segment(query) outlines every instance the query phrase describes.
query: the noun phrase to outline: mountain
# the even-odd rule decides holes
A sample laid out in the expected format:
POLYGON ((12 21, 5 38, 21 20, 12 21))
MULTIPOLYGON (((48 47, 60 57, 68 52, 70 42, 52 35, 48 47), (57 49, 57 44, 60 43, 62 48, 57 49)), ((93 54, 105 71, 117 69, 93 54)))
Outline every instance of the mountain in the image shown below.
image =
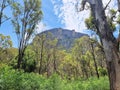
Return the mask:
MULTIPOLYGON (((81 38, 83 36, 89 36, 86 34, 81 33, 74 31, 76 30, 71 30, 59 28, 55 28, 53 29, 47 30, 39 34, 40 35, 44 33, 44 34, 48 35, 48 33, 51 33, 53 38, 57 38, 58 40, 58 46, 62 46, 63 48, 67 49, 71 48, 75 40, 76 39, 81 38)), ((51 38, 49 36, 46 38, 51 38)))

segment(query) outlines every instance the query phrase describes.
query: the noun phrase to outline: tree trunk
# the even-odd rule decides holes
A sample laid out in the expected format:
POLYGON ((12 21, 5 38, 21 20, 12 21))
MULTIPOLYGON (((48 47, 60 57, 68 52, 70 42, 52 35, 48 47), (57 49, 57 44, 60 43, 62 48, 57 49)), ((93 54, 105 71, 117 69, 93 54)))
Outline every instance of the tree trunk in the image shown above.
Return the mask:
POLYGON ((94 48, 92 42, 91 45, 92 53, 91 51, 93 59, 95 68, 97 78, 99 78, 98 68, 95 56, 94 52, 94 48))
POLYGON ((23 60, 24 56, 24 53, 26 49, 26 46, 23 46, 21 42, 20 41, 20 46, 18 54, 18 58, 17 67, 19 70, 21 68, 21 64, 23 60))
POLYGON ((54 69, 54 73, 57 73, 57 67, 56 63, 57 65, 56 58, 56 47, 54 47, 53 56, 53 60, 54 58, 53 63, 54 69))
POLYGON ((110 84, 110 90, 120 90, 120 66, 119 62, 120 58, 119 60, 119 55, 117 51, 117 48, 116 48, 114 43, 106 40, 102 40, 104 41, 104 47, 106 58, 108 72, 110 84))
MULTIPOLYGON (((119 50, 117 46, 117 42, 113 35, 112 31, 106 19, 105 13, 104 9, 105 10, 103 7, 102 0, 83 0, 83 2, 87 2, 86 1, 90 4, 91 8, 92 15, 94 18, 95 22, 94 22, 99 31, 98 30, 99 34, 99 35, 103 43, 103 46, 106 58, 108 72, 109 76, 110 86, 110 90, 120 90, 120 62, 119 53, 118 49, 119 50)), ((83 5, 82 7, 84 7, 83 5)))
POLYGON ((82 68, 84 74, 87 80, 88 78, 88 70, 87 70, 85 61, 83 59, 82 63, 83 65, 82 66, 83 70, 82 68))
POLYGON ((118 10, 120 13, 120 0, 117 0, 118 4, 118 10))
POLYGON ((110 26, 109 26, 107 21, 106 18, 102 2, 102 0, 96 0, 95 3, 96 4, 91 4, 92 15, 94 16, 95 20, 96 27, 97 27, 100 33, 99 33, 101 40, 102 38, 103 46, 106 58, 108 72, 109 76, 110 84, 110 90, 120 90, 120 66, 118 62, 119 60, 119 56, 117 50, 117 43, 114 37, 111 28, 110 30, 110 26))
POLYGON ((6 0, 2 0, 0 13, 0 25, 1 27, 3 15, 3 11, 5 8, 5 6, 6 0))
POLYGON ((17 67, 19 69, 20 69, 21 61, 21 56, 18 56, 17 67))
POLYGON ((21 65, 23 57, 23 53, 21 49, 19 49, 18 59, 17 64, 17 68, 20 69, 21 67, 21 65))
POLYGON ((40 74, 42 74, 42 69, 43 57, 42 53, 44 52, 41 52, 40 61, 39 73, 40 74))
POLYGON ((43 58, 43 41, 42 43, 41 51, 40 54, 41 52, 40 57, 40 61, 39 74, 43 73, 42 72, 42 68, 43 58))
POLYGON ((47 58, 46 69, 47 73, 47 77, 48 77, 52 74, 51 70, 52 68, 51 67, 50 56, 52 55, 48 54, 47 58))
POLYGON ((56 62, 55 58, 53 62, 54 69, 54 73, 58 72, 57 71, 56 62))

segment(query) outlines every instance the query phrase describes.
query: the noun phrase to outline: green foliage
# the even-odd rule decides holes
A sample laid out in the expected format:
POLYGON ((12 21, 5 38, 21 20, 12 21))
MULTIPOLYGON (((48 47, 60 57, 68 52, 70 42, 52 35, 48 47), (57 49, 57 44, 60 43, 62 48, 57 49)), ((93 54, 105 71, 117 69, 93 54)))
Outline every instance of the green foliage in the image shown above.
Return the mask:
POLYGON ((47 87, 46 85, 46 90, 65 90, 63 89, 64 87, 64 83, 62 79, 56 74, 53 74, 48 80, 47 87))
POLYGON ((117 19, 117 23, 120 24, 120 15, 118 15, 117 19))
POLYGON ((41 21, 42 15, 41 4, 41 0, 22 0, 22 2, 18 1, 16 1, 12 3, 11 4, 12 12, 12 16, 13 16, 11 21, 12 21, 13 26, 15 30, 16 36, 17 34, 18 44, 19 52, 18 59, 17 68, 20 68, 21 66, 21 64, 23 60, 25 50, 29 43, 29 41, 31 38, 31 37, 34 33, 38 23, 41 21))
POLYGON ((31 73, 32 74, 25 73, 22 71, 20 71, 14 70, 9 67, 5 65, 2 65, 1 69, 0 67, 0 90, 45 90, 44 87, 43 87, 46 82, 45 83, 45 78, 37 74, 31 73))
POLYGON ((25 73, 22 71, 15 70, 10 67, 9 67, 6 65, 1 64, 0 67, 0 90, 109 90, 109 85, 108 78, 106 77, 102 77, 99 79, 98 79, 94 77, 90 78, 87 80, 81 80, 83 79, 77 80, 73 80, 69 81, 65 79, 63 79, 59 76, 57 74, 53 74, 50 78, 46 78, 40 75, 33 73, 25 73))
MULTIPOLYGON (((114 32, 116 28, 116 23, 115 25, 114 20, 116 17, 116 13, 117 13, 114 9, 110 9, 109 12, 109 16, 107 16, 107 21, 112 31, 113 32, 114 32)), ((85 19, 85 23, 87 28, 92 30, 96 32, 98 34, 99 29, 98 31, 96 27, 96 22, 94 17, 91 15, 90 16, 90 17, 85 19)), ((117 22, 119 23, 119 18, 118 16, 117 22)))
POLYGON ((23 0, 22 3, 24 4, 22 4, 18 1, 17 1, 13 3, 11 3, 11 5, 13 12, 12 10, 13 16, 12 23, 15 29, 15 31, 18 36, 19 43, 20 42, 22 42, 19 40, 23 38, 23 41, 25 38, 26 43, 30 38, 30 37, 33 33, 36 27, 37 23, 39 23, 39 21, 40 21, 42 17, 41 4, 41 0, 34 0, 36 1, 32 0, 23 0))
POLYGON ((96 29, 95 24, 93 16, 91 16, 85 20, 86 27, 89 29, 97 30, 96 29))
POLYGON ((2 48, 3 49, 12 47, 12 42, 10 36, 5 36, 2 34, 0 34, 0 48, 2 48))
POLYGON ((100 66, 98 70, 100 75, 103 76, 107 75, 107 70, 104 68, 100 68, 100 66))
POLYGON ((7 63, 13 58, 15 54, 14 55, 12 50, 14 50, 12 47, 12 42, 10 36, 6 36, 2 34, 0 34, 0 60, 1 62, 6 62, 7 63), (4 60, 5 61, 3 61, 3 60, 4 60))
POLYGON ((4 13, 5 9, 9 6, 9 2, 13 0, 0 0, 0 27, 1 25, 1 24, 8 20, 9 19, 11 19, 7 16, 8 15, 4 13))
POLYGON ((36 66, 35 53, 36 52, 32 51, 31 47, 28 47, 25 51, 23 60, 22 64, 22 68, 27 72, 33 72, 34 71, 36 66))
POLYGON ((1 52, 0 55, 0 63, 4 63, 9 64, 14 60, 17 55, 17 49, 15 48, 6 48, 8 49, 4 49, 4 51, 0 51, 1 52))

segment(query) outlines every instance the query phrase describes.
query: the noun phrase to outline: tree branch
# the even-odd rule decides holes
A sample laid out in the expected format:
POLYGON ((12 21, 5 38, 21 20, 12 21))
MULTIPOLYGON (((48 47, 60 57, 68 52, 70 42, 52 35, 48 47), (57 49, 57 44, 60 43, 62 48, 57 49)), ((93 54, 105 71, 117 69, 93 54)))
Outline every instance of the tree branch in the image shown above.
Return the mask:
POLYGON ((80 11, 83 11, 85 7, 85 5, 87 1, 88 0, 82 0, 80 11))
POLYGON ((10 19, 11 18, 9 18, 5 19, 5 20, 1 22, 1 24, 10 19))
POLYGON ((105 7, 104 10, 105 11, 109 4, 110 4, 111 0, 110 0, 105 7))
POLYGON ((120 0, 117 0, 118 4, 118 10, 120 13, 120 0))

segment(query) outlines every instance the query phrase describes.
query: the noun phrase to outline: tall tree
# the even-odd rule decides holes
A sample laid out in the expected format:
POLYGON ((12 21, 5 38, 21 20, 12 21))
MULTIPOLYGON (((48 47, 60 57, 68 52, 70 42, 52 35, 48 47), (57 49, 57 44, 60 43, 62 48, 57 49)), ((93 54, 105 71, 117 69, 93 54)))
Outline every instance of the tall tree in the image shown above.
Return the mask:
MULTIPOLYGON (((88 2, 90 6, 92 15, 94 19, 94 23, 96 28, 97 28, 98 35, 99 35, 103 44, 103 46, 106 58, 108 72, 109 76, 110 86, 110 90, 120 90, 120 76, 119 78, 120 74, 120 61, 119 50, 118 43, 114 36, 113 35, 111 27, 108 22, 106 17, 105 12, 107 5, 108 7, 109 2, 106 6, 106 7, 103 7, 103 3, 102 0, 82 0, 82 4, 81 2, 82 5, 81 10, 85 10, 84 9, 86 2, 88 2)), ((118 1, 118 10, 120 10, 120 6, 119 8, 120 5, 119 0, 118 1)))
POLYGON ((46 35, 46 38, 44 46, 45 46, 45 51, 47 56, 46 63, 47 68, 46 66, 47 76, 49 76, 54 73, 57 72, 57 64, 56 66, 57 62, 56 60, 57 56, 56 57, 57 53, 57 43, 58 43, 56 38, 53 37, 52 33, 48 32, 46 35))
MULTIPOLYGON (((97 53, 98 55, 98 49, 95 48, 98 48, 98 41, 97 43, 94 39, 90 39, 89 37, 84 36, 82 37, 81 38, 76 40, 75 44, 73 46, 72 50, 72 54, 75 60, 81 64, 79 64, 81 67, 81 69, 83 76, 90 77, 88 76, 93 76, 94 74, 92 73, 96 73, 95 74, 99 79, 100 74, 99 76, 98 70, 98 66, 99 68, 98 63, 98 59, 96 55, 97 53)), ((100 59, 103 57, 99 57, 100 59)))
POLYGON ((41 0, 22 0, 22 2, 17 2, 16 0, 16 2, 12 4, 13 16, 12 23, 15 29, 16 34, 18 39, 18 46, 19 50, 18 59, 17 68, 20 68, 22 60, 23 60, 24 52, 28 44, 29 40, 31 37, 31 36, 34 32, 37 24, 38 24, 42 17, 41 4, 41 0))
POLYGON ((10 36, 5 36, 2 34, 0 34, 0 48, 4 49, 7 48, 12 47, 12 42, 10 36))
POLYGON ((93 58, 95 69, 97 77, 99 78, 98 67, 95 55, 95 51, 94 48, 95 48, 94 44, 95 44, 93 40, 92 39, 90 43, 91 49, 91 53, 93 58))
POLYGON ((12 42, 10 36, 5 36, 2 34, 0 34, 0 61, 2 61, 5 57, 4 56, 6 55, 7 51, 7 49, 12 47, 12 42))
POLYGON ((8 20, 9 19, 10 19, 4 12, 5 9, 9 6, 10 6, 10 3, 14 0, 0 0, 0 27, 1 25, 1 24, 8 20))
POLYGON ((91 66, 87 64, 90 64, 90 59, 89 61, 86 57, 86 53, 89 51, 90 45, 89 46, 90 42, 89 44, 89 38, 85 36, 84 37, 77 39, 76 40, 73 46, 72 51, 72 55, 74 56, 72 56, 74 60, 78 62, 80 67, 80 70, 78 70, 82 72, 80 74, 83 76, 81 77, 88 78, 89 74, 88 75, 89 71, 88 68, 92 68, 88 66, 91 66))
POLYGON ((33 43, 33 50, 35 51, 36 55, 37 62, 39 63, 39 71, 38 69, 40 75, 41 74, 42 74, 43 69, 43 65, 44 51, 45 51, 44 48, 45 50, 44 43, 45 45, 46 35, 44 34, 39 35, 41 36, 38 35, 34 38, 33 43))

